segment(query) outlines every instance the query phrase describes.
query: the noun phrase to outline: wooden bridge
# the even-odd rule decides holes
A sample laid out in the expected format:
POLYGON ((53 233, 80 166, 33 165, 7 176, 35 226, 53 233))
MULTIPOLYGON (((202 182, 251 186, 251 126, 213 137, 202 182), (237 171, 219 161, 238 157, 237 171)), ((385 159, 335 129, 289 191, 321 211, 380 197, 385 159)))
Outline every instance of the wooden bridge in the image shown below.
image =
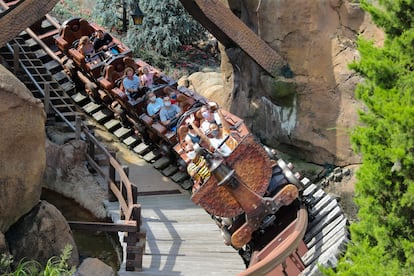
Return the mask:
POLYGON ((121 160, 112 152, 107 151, 86 128, 78 124, 77 138, 83 137, 89 145, 87 158, 89 163, 98 173, 102 181, 108 184, 108 190, 115 194, 117 201, 104 201, 109 216, 114 223, 70 222, 71 229, 118 232, 123 249, 123 260, 118 275, 235 275, 244 270, 244 264, 237 252, 232 248, 224 245, 220 232, 208 214, 201 208, 192 203, 188 192, 169 179, 165 177, 150 164, 144 160, 140 161, 136 159, 132 163, 121 160), (97 153, 106 155, 107 161, 100 165, 97 161, 97 153))

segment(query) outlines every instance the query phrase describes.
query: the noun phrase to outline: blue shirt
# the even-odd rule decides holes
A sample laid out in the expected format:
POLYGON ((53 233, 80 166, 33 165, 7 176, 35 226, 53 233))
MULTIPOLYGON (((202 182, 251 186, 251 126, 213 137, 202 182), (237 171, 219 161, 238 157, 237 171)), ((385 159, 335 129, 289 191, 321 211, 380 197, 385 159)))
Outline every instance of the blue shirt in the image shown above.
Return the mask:
POLYGON ((163 100, 160 98, 156 98, 155 102, 149 102, 147 106, 147 112, 149 116, 153 116, 155 114, 160 110, 163 105, 163 100))
POLYGON ((161 122, 165 122, 166 121, 174 118, 181 110, 177 105, 173 104, 167 109, 165 106, 161 109, 160 114, 160 118, 161 122))
POLYGON ((125 92, 128 92, 128 89, 137 90, 138 90, 139 86, 139 78, 134 73, 133 78, 131 81, 128 77, 125 77, 123 80, 123 85, 125 92))

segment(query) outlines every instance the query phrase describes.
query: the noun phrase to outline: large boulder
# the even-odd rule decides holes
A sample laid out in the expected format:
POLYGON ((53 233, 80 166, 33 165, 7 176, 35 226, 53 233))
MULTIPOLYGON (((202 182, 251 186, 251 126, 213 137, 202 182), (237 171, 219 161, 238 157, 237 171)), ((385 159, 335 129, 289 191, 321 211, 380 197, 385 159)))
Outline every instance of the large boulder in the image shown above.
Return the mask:
POLYGON ((0 232, 0 257, 3 253, 4 254, 8 253, 8 249, 5 238, 4 234, 0 232))
POLYGON ((111 267, 98 259, 94 258, 86 258, 79 267, 76 273, 77 276, 114 276, 116 275, 112 267, 111 267))
POLYGON ((370 38, 374 38, 380 43, 383 39, 383 33, 370 21, 370 17, 352 0, 311 1, 295 0, 243 1, 222 0, 253 30, 288 62, 290 69, 273 78, 263 71, 254 61, 238 48, 233 48, 222 51, 222 70, 229 107, 232 112, 243 118, 254 133, 261 138, 263 142, 271 146, 300 156, 310 161, 320 164, 331 163, 340 166, 361 161, 351 149, 349 135, 350 131, 357 123, 357 111, 361 106, 354 98, 355 85, 362 80, 347 68, 349 63, 359 58, 355 43, 358 33, 370 38))
POLYGON ((0 162, 0 232, 4 232, 24 214, 30 211, 39 202, 41 191, 41 182, 45 166, 45 113, 41 101, 33 97, 28 89, 12 74, 2 66, 0 64, 0 116, 1 120, 0 127, 0 154, 2 162, 0 162))
POLYGON ((67 262, 69 266, 77 266, 79 262, 79 257, 78 250, 72 235, 72 232, 66 220, 57 208, 45 201, 40 201, 29 213, 21 218, 18 222, 14 224, 6 234, 6 236, 11 254, 13 255, 15 260, 20 260, 23 258, 33 259, 44 265, 45 265, 50 258, 54 256, 60 256, 64 248, 68 245, 72 246, 72 250, 70 258, 67 262))
POLYGON ((86 158, 87 144, 81 140, 72 140, 62 145, 56 144, 51 141, 47 140, 46 145, 47 165, 44 176, 43 186, 67 197, 73 199, 83 207, 90 211, 98 218, 105 218, 107 214, 103 202, 107 195, 105 188, 101 186, 97 179, 88 170, 85 162, 86 158))

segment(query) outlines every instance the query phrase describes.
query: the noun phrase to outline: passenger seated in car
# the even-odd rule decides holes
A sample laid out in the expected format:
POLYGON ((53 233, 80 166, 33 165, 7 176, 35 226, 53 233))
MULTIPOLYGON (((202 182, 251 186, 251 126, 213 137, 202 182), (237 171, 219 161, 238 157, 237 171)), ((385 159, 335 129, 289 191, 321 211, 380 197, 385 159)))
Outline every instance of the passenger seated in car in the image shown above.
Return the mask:
POLYGON ((178 119, 182 113, 180 108, 176 105, 175 104, 171 104, 170 98, 167 96, 163 98, 163 102, 164 104, 160 111, 160 117, 161 123, 169 129, 174 131, 177 123, 178 119))
POLYGON ((208 146, 210 150, 215 151, 226 157, 230 155, 232 151, 237 145, 237 141, 230 135, 225 131, 223 127, 219 127, 216 123, 211 123, 208 130, 207 135, 193 123, 195 118, 193 113, 186 121, 187 124, 192 126, 195 131, 200 137, 203 142, 208 146))
POLYGON ((140 97, 144 96, 140 94, 139 78, 138 77, 134 72, 133 68, 129 67, 128 66, 125 70, 125 76, 122 82, 126 95, 127 93, 128 98, 130 101, 135 100, 139 97, 140 97))
POLYGON ((192 125, 188 125, 188 131, 184 139, 186 143, 199 144, 201 139, 201 138, 194 129, 192 125))
POLYGON ((156 95, 152 92, 149 92, 148 95, 148 101, 147 110, 147 114, 154 119, 155 119, 159 112, 161 108, 164 104, 162 99, 155 96, 156 95))
POLYGON ((222 122, 220 117, 218 113, 217 112, 217 104, 213 103, 209 103, 209 104, 202 106, 200 110, 203 119, 202 119, 200 127, 203 132, 206 133, 210 130, 209 129, 211 123, 215 123, 220 126, 222 122))
POLYGON ((154 76, 154 72, 152 72, 150 71, 150 67, 147 65, 143 67, 142 72, 143 73, 140 77, 141 81, 141 85, 142 87, 146 87, 149 89, 151 89, 153 86, 154 76))
POLYGON ((93 45, 96 52, 101 51, 107 51, 109 46, 110 46, 114 45, 112 36, 108 33, 107 32, 103 32, 103 30, 97 30, 95 34, 95 38, 93 42, 93 45))
POLYGON ((114 113, 114 117, 119 120, 120 120, 122 126, 126 126, 127 119, 125 111, 123 110, 121 106, 117 101, 113 101, 110 106, 110 108, 114 113))
POLYGON ((177 104, 178 106, 177 101, 177 95, 175 91, 173 89, 169 94, 170 99, 172 104, 177 104))
POLYGON ((90 40, 88 36, 82 36, 79 41, 79 43, 77 49, 77 50, 85 56, 85 58, 89 58, 96 53, 95 52, 93 45, 90 40))
POLYGON ((210 124, 210 128, 209 135, 211 136, 209 139, 210 145, 217 151, 222 155, 226 157, 229 156, 237 143, 233 137, 229 135, 226 135, 223 128, 218 126, 215 122, 210 124))
POLYGON ((196 151, 193 146, 192 144, 188 144, 185 149, 186 154, 189 159, 191 160, 190 162, 187 166, 187 171, 193 180, 194 184, 193 186, 193 190, 196 190, 210 178, 211 174, 208 163, 204 157, 199 152, 201 151, 196 151))

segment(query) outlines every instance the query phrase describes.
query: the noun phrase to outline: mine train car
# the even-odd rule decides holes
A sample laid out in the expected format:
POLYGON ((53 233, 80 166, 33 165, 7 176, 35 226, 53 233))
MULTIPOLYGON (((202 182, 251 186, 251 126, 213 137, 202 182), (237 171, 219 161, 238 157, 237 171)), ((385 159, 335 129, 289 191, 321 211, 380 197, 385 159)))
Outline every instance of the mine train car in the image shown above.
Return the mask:
MULTIPOLYGON (((302 241, 307 225, 307 210, 303 203, 302 197, 303 185, 298 174, 293 173, 290 166, 279 160, 261 145, 248 129, 242 119, 216 106, 212 112, 218 112, 223 120, 221 128, 226 127, 222 145, 231 140, 230 154, 224 155, 208 145, 208 141, 204 139, 200 144, 198 154, 203 157, 210 176, 194 184, 191 198, 193 202, 206 210, 211 216, 221 230, 224 242, 238 251, 246 265, 246 273, 256 265, 255 272, 261 272, 256 268, 259 263, 263 274, 281 273, 289 267, 289 275, 297 275, 305 268, 299 258, 308 250, 302 241)), ((83 36, 91 37, 101 27, 80 18, 72 18, 62 24, 59 34, 55 38, 56 46, 68 57, 64 62, 67 71, 78 84, 84 88, 94 100, 111 107, 115 102, 122 106, 123 119, 134 128, 148 141, 159 146, 166 154, 173 155, 184 170, 193 161, 186 150, 188 142, 185 137, 191 124, 203 119, 199 109, 204 105, 209 105, 207 99, 188 89, 177 86, 176 82, 155 68, 150 67, 155 74, 154 86, 150 89, 160 98, 172 92, 176 93, 178 102, 183 112, 174 130, 169 130, 157 120, 147 115, 145 109, 147 102, 145 95, 136 100, 129 100, 121 84, 125 68, 130 66, 139 76, 143 67, 149 65, 142 60, 132 57, 132 52, 120 41, 114 38, 116 52, 109 49, 105 52, 98 53, 92 58, 87 59, 76 48, 77 41, 83 36)))

